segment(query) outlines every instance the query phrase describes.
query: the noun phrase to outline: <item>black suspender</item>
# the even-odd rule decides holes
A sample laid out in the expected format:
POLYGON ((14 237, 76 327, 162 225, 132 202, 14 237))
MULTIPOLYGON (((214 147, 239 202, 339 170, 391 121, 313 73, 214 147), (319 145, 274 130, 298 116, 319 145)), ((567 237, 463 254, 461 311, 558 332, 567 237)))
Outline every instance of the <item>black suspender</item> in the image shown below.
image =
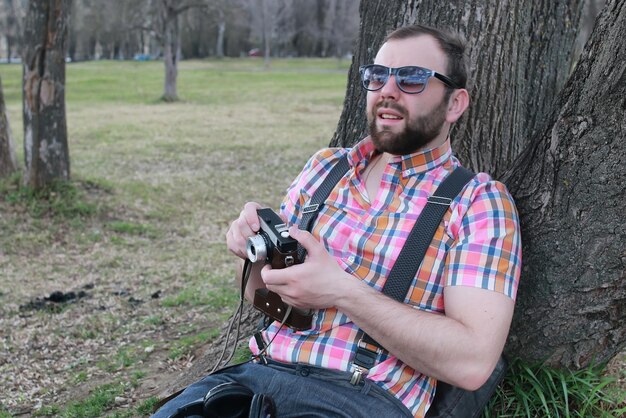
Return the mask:
MULTIPOLYGON (((420 215, 410 233, 396 261, 382 290, 384 294, 398 301, 403 303, 411 283, 416 274, 428 248, 440 223, 453 200, 463 189, 468 182, 476 175, 472 172, 462 167, 457 167, 439 186, 435 192, 428 199, 427 204, 420 215)), ((359 341, 353 362, 353 373, 352 384, 358 383, 363 376, 374 364, 382 346, 364 332, 362 337, 359 341), (379 348, 374 352, 366 346, 370 344, 379 348)))
MULTIPOLYGON (((299 229, 311 232, 316 218, 324 203, 333 189, 349 169, 349 164, 347 158, 347 154, 344 154, 325 177, 322 183, 316 190, 311 198, 309 203, 302 210, 302 216, 299 225, 299 229)), ((298 248, 300 260, 303 260, 306 254, 306 250, 299 245, 298 248)))

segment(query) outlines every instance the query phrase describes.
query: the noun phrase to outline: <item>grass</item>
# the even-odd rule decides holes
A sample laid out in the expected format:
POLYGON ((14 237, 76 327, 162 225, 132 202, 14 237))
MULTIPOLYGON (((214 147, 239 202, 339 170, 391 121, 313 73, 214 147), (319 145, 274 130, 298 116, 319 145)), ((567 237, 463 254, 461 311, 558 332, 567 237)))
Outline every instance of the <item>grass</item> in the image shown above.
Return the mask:
POLYGON ((603 367, 591 366, 578 371, 556 369, 537 364, 530 365, 520 360, 515 360, 510 365, 505 379, 483 414, 483 418, 500 417, 601 417, 623 417, 626 413, 626 394, 617 390, 613 385, 616 379, 604 375, 603 367))
MULTIPOLYGON (((66 99, 72 181, 36 194, 22 186, 20 174, 0 181, 0 288, 12 290, 0 292, 0 375, 9 395, 0 399, 0 415, 28 410, 38 403, 44 406, 36 413, 49 416, 145 416, 153 403, 148 386, 182 371, 191 356, 217 335, 239 300, 231 282, 234 275, 233 258, 224 247, 224 233, 245 202, 253 199, 276 209, 286 187, 313 152, 329 143, 340 114, 349 63, 332 60, 273 60, 271 70, 265 70, 261 59, 228 59, 217 61, 183 61, 179 69, 179 103, 161 103, 163 68, 160 62, 141 63, 112 61, 72 63, 67 66, 66 99), (20 306, 56 291, 84 291, 88 294, 77 303, 55 305, 44 311, 20 310, 20 306), (47 354, 36 358, 21 350, 25 345, 47 354), (115 402, 116 396, 127 399, 121 404, 115 402)), ((23 160, 21 114, 21 66, 2 65, 0 73, 19 162, 23 160)))

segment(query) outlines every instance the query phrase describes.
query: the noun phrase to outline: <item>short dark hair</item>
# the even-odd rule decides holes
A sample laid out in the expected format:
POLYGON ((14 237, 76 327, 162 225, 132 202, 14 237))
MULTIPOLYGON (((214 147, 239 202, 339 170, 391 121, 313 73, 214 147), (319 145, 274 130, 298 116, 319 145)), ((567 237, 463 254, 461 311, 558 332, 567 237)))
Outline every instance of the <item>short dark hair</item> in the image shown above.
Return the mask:
POLYGON ((467 83, 467 63, 465 51, 466 51, 466 43, 463 37, 459 34, 455 32, 443 30, 419 24, 404 26, 397 29, 388 34, 384 40, 384 42, 392 40, 400 40, 424 35, 428 35, 434 38, 437 42, 447 58, 447 65, 446 74, 458 87, 465 88, 467 83))

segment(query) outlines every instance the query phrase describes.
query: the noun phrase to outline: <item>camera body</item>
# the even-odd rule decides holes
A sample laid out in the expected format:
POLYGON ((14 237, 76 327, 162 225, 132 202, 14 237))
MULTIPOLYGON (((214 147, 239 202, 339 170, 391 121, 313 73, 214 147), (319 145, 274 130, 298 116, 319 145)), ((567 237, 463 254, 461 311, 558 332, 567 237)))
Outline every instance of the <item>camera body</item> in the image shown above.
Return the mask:
POLYGON ((279 269, 288 267, 294 264, 299 264, 304 260, 299 260, 298 253, 298 242, 289 235, 287 226, 277 214, 271 209, 267 208, 257 209, 260 222, 260 231, 254 236, 247 239, 247 256, 253 263, 263 261, 267 264, 271 265, 273 269, 279 269))
MULTIPOLYGON (((280 269, 304 262, 298 256, 298 242, 289 235, 287 226, 275 212, 268 208, 256 209, 260 222, 260 228, 258 234, 247 239, 247 256, 252 263, 263 262, 270 264, 273 269, 280 269)), ((311 328, 312 312, 294 308, 283 302, 279 295, 264 288, 256 289, 253 304, 256 308, 274 320, 281 322, 297 331, 311 328)))

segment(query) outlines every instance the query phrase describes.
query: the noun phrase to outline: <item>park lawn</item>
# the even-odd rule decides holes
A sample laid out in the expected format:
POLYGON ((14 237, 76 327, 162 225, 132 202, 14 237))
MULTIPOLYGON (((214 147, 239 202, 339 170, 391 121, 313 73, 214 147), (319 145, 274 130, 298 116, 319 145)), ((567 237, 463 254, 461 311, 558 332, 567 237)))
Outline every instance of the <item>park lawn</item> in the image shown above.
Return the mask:
MULTIPOLYGON (((260 59, 181 61, 178 80, 179 102, 168 104, 161 102, 163 66, 160 62, 100 61, 67 64, 66 94, 72 185, 38 200, 18 186, 19 178, 0 183, 0 372, 3 396, 0 400, 0 416, 36 411, 40 415, 89 416, 142 416, 151 401, 145 397, 152 384, 185 368, 201 348, 215 337, 237 304, 238 295, 231 284, 234 273, 233 258, 225 248, 223 235, 246 201, 255 200, 277 209, 285 189, 313 152, 329 143, 340 115, 349 63, 321 59, 273 60, 269 70, 260 59), (63 304, 48 300, 55 290, 67 299, 63 304)), ((21 65, 5 65, 0 67, 4 94, 20 161, 23 161, 21 115, 21 65)))

